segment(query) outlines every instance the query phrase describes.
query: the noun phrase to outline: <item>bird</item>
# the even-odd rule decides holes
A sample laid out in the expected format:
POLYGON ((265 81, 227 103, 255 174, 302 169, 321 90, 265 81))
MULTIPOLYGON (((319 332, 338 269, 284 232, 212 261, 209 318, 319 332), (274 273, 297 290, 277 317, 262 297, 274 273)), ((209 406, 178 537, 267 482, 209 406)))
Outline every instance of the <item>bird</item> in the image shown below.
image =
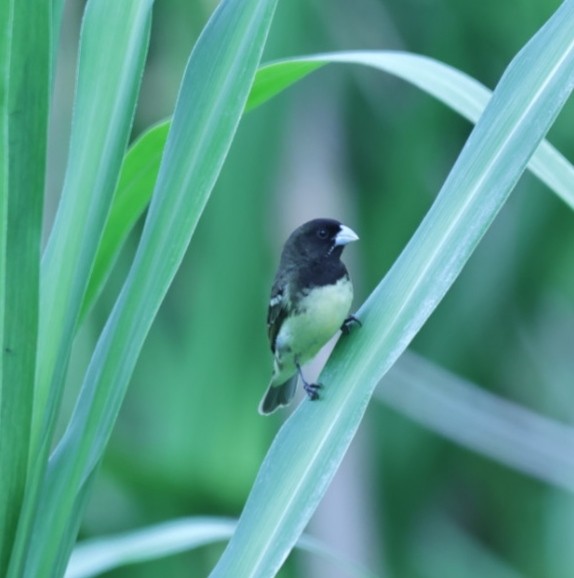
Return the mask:
POLYGON ((340 328, 346 334, 354 324, 360 325, 360 321, 353 316, 349 316, 353 298, 353 287, 347 269, 340 259, 345 245, 360 239, 354 231, 337 220, 326 218, 318 218, 305 223, 293 231, 285 243, 272 287, 267 319, 268 336, 273 358, 273 372, 268 388, 259 406, 259 413, 266 416, 281 407, 288 405, 294 397, 299 376, 310 400, 319 399, 320 384, 310 383, 304 378, 301 367, 313 358, 340 328))

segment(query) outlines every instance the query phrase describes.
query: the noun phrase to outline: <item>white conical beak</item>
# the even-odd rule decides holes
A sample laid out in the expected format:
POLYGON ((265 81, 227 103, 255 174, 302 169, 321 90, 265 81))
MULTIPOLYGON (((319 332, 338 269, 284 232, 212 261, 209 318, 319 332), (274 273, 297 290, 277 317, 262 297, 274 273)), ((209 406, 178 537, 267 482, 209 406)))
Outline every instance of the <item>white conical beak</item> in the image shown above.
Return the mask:
POLYGON ((339 233, 335 236, 335 245, 338 246, 345 245, 352 242, 357 241, 359 238, 357 234, 351 229, 345 225, 341 225, 339 233))

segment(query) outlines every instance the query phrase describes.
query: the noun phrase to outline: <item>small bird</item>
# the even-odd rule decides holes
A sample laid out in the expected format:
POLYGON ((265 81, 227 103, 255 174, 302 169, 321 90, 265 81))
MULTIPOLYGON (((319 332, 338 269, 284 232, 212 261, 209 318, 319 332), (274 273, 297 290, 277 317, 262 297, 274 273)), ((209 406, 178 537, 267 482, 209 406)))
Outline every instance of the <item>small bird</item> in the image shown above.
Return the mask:
POLYGON ((272 288, 267 320, 269 341, 274 358, 273 374, 268 389, 259 406, 259 414, 269 414, 289 403, 295 394, 298 377, 302 380, 304 388, 311 400, 318 399, 320 384, 307 383, 300 367, 313 358, 334 334, 341 328, 346 334, 353 323, 361 324, 355 317, 348 317, 353 297, 353 287, 346 268, 340 259, 344 246, 359 239, 357 234, 348 227, 336 220, 323 218, 310 221, 297 228, 286 241, 272 288))

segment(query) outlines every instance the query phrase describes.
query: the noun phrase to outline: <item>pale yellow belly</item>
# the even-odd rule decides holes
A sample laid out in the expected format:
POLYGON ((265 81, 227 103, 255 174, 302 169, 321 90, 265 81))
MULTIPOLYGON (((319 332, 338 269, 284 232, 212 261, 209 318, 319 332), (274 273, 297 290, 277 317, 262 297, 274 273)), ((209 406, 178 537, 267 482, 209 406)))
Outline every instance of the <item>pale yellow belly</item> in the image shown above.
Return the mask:
POLYGON ((296 363, 302 365, 314 357, 318 352, 340 328, 349 313, 352 304, 353 294, 352 284, 348 278, 344 278, 335 285, 317 288, 302 300, 299 308, 301 313, 285 320, 275 342, 276 353, 274 377, 276 384, 287 379, 296 372, 296 363))

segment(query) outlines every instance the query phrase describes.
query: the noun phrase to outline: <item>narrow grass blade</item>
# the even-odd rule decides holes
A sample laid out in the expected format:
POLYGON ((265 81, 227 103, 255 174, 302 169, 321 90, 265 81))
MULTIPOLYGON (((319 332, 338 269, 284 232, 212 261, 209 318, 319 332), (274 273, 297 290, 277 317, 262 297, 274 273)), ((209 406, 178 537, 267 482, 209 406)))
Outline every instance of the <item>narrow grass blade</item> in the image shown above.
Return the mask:
POLYGON ((39 578, 47 575, 72 512, 80 512, 75 507, 75 497, 100 460, 118 413, 135 364, 150 326, 177 270, 218 175, 238 125, 266 38, 277 0, 224 0, 216 9, 193 51, 184 77, 154 194, 136 257, 125 284, 99 340, 68 428, 50 461, 47 479, 42 492, 31 549, 33 555, 27 562, 25 576, 39 578))
POLYGON ((502 78, 431 209, 395 264, 357 314, 364 325, 336 347, 322 375, 323 395, 320 402, 303 402, 278 433, 261 468, 232 539, 212 573, 212 578, 235 577, 268 577, 276 574, 310 518, 336 471, 358 427, 376 385, 401 354, 449 289, 514 187, 529 159, 551 125, 574 87, 574 0, 567 0, 515 58, 502 78))
MULTIPOLYGON (((125 565, 153 560, 186 551, 216 542, 226 541, 233 535, 237 522, 231 519, 212 517, 200 517, 174 520, 122 535, 90 540, 79 544, 72 554, 65 578, 89 578, 125 565)), ((296 546, 313 554, 321 556, 337 565, 338 568, 346 568, 350 578, 375 578, 372 573, 345 558, 321 542, 309 536, 303 535, 296 546)))
POLYGON ((39 271, 49 92, 51 22, 49 4, 40 0, 33 0, 27 3, 12 1, 2 2, 0 8, 0 513, 0 575, 5 577, 20 513, 26 479, 33 404, 38 313, 39 271))
POLYGON ((413 353, 406 351, 378 386, 375 394, 376 398, 438 433, 453 441, 545 482, 559 486, 570 491, 574 491, 574 428, 552 420, 504 399, 473 385, 413 353))

